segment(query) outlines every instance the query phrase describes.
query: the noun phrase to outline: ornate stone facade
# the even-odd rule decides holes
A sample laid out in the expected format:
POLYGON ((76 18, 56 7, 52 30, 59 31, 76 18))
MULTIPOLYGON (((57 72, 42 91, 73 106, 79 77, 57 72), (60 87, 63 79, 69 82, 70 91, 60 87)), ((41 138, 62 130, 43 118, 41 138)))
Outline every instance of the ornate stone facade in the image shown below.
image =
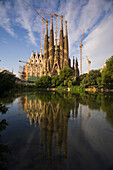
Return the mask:
POLYGON ((44 44, 44 51, 43 62, 42 71, 41 75, 47 75, 51 76, 55 75, 59 75, 61 69, 65 66, 71 66, 69 65, 69 61, 68 54, 69 54, 68 49, 68 40, 67 25, 67 21, 65 21, 65 37, 63 37, 63 17, 61 17, 61 25, 60 29, 59 44, 57 44, 57 40, 55 46, 54 44, 54 39, 53 22, 53 16, 51 16, 51 22, 50 31, 50 35, 48 39, 48 23, 46 23, 45 39, 44 44))
POLYGON ((26 76, 31 77, 31 76, 36 77, 40 77, 44 75, 48 75, 51 76, 55 75, 59 75, 60 71, 64 66, 68 66, 71 67, 70 64, 70 60, 68 54, 69 56, 68 41, 67 23, 67 21, 65 21, 65 36, 63 36, 63 17, 61 17, 61 22, 60 31, 59 42, 57 45, 57 40, 55 44, 54 43, 54 39, 53 22, 53 16, 51 16, 51 19, 50 34, 48 38, 48 22, 46 22, 45 38, 44 41, 44 53, 42 56, 42 58, 40 58, 40 54, 38 54, 37 50, 35 55, 33 52, 32 50, 31 58, 27 61, 29 62, 25 65, 25 73, 26 71, 28 75, 26 76))

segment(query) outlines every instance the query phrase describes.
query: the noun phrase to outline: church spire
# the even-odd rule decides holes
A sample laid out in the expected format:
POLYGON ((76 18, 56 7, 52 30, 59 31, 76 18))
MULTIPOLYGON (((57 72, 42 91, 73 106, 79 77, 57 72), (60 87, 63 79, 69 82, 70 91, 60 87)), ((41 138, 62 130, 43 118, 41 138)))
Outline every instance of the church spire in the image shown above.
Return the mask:
POLYGON ((53 15, 51 15, 51 22, 50 31, 49 44, 49 51, 50 65, 50 69, 51 71, 52 67, 54 59, 54 41, 53 28, 53 15))
POLYGON ((68 55, 69 55, 68 52, 68 39, 67 26, 67 21, 65 21, 65 32, 64 45, 64 67, 65 65, 69 66, 68 55))
POLYGON ((44 47, 44 60, 46 58, 47 60, 48 56, 48 19, 46 22, 46 29, 45 34, 44 47))
POLYGON ((63 16, 61 16, 61 20, 60 33, 59 43, 60 53, 60 67, 62 70, 63 66, 64 52, 63 50, 64 46, 63 37, 63 16))

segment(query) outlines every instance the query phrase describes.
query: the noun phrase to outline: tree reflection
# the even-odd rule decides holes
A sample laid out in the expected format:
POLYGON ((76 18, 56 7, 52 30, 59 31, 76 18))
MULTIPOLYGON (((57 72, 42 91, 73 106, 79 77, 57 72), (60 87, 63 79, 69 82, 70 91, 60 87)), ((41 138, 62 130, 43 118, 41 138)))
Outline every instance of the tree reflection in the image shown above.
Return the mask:
POLYGON ((7 114, 5 113, 9 110, 8 109, 4 104, 0 103, 0 112, 2 112, 2 114, 7 114))
POLYGON ((112 97, 105 96, 107 95, 87 94, 83 93, 79 94, 74 94, 66 93, 62 94, 55 92, 48 92, 44 91, 40 92, 40 91, 32 95, 30 95, 22 96, 20 100, 27 117, 29 118, 30 124, 31 125, 35 124, 35 128, 38 125, 40 128, 40 144, 44 145, 39 149, 43 149, 45 158, 48 158, 48 160, 52 161, 53 157, 61 162, 62 158, 67 158, 67 142, 68 122, 70 117, 70 113, 72 113, 72 120, 75 120, 78 116, 79 114, 79 121, 78 128, 81 142, 83 141, 82 136, 82 120, 85 120, 81 117, 85 115, 82 113, 82 109, 83 105, 87 105, 87 112, 86 121, 88 121, 91 116, 90 110, 102 110, 107 113, 106 114, 106 118, 113 124, 113 119, 111 108, 113 106, 112 101, 112 97))
POLYGON ((83 105, 88 105, 89 109, 88 107, 88 114, 87 118, 89 118, 91 116, 90 113, 90 109, 98 110, 102 111, 106 113, 106 118, 113 126, 113 96, 112 92, 110 95, 109 93, 105 94, 101 93, 102 94, 88 94, 84 93, 86 94, 81 94, 79 97, 79 102, 83 105))
MULTIPOLYGON (((75 101, 71 102, 70 99, 65 98, 61 98, 60 99, 59 94, 49 94, 48 100, 47 101, 46 95, 44 99, 43 96, 39 94, 35 97, 37 98, 33 98, 33 96, 25 96, 25 100, 24 107, 25 112, 30 121, 31 126, 34 122, 35 126, 36 126, 38 122, 40 129, 41 130, 43 134, 43 140, 44 152, 45 156, 47 156, 49 160, 51 160, 53 155, 52 153, 54 152, 54 156, 58 156, 58 160, 61 160, 62 156, 65 158, 67 157, 67 135, 68 119, 70 115, 70 110, 73 104, 73 109, 74 107, 75 101), (41 98, 42 100, 39 99, 41 98)), ((78 112, 76 107, 76 112, 78 112)))
MULTIPOLYGON (((7 161, 7 160, 5 156, 6 153, 9 153, 9 149, 7 145, 1 143, 2 140, 1 136, 2 137, 0 134, 0 169, 5 169, 5 165, 7 161)), ((5 130, 7 125, 8 125, 5 119, 3 119, 0 123, 0 131, 4 130, 4 128, 5 130)))

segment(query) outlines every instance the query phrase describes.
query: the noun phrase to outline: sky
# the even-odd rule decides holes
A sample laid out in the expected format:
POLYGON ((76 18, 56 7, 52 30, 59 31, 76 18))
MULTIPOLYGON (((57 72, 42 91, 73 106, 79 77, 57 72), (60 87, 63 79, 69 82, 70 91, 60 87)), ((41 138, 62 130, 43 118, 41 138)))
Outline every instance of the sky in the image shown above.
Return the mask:
MULTIPOLYGON (((64 15, 65 17, 63 23, 67 20, 68 21, 67 26, 68 30, 69 48, 69 56, 72 61, 73 56, 78 59, 78 63, 80 68, 80 48, 79 48, 83 30, 85 31, 83 39, 82 58, 82 72, 84 73, 88 72, 88 63, 86 58, 86 54, 91 62, 90 70, 95 69, 100 69, 104 64, 105 66, 106 59, 110 58, 113 54, 113 0, 25 0, 36 10, 42 11, 50 13, 56 13, 60 15, 64 15)), ((19 66, 23 66, 25 64, 17 62, 20 60, 27 61, 29 57, 30 59, 32 50, 36 52, 37 49, 40 54, 41 42, 41 17, 36 14, 23 0, 0 0, 0 61, 0 69, 5 69, 14 72, 18 77, 19 66)), ((44 19, 48 19, 49 23, 48 24, 50 29, 50 15, 43 15, 44 19)), ((58 20, 58 32, 60 28, 60 17, 58 20)), ((54 32, 55 30, 55 17, 54 19, 54 32)), ((45 33, 45 21, 44 23, 44 35, 45 33)), ((59 38, 59 31, 58 36, 59 38)))

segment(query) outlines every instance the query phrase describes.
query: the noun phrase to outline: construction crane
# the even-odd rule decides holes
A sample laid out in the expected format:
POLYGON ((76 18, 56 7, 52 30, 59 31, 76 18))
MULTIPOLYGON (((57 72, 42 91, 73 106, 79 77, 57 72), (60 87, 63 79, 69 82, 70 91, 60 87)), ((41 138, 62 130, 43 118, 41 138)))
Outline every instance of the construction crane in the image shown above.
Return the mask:
POLYGON ((90 66, 91 62, 87 56, 86 54, 86 56, 88 63, 88 73, 89 75, 90 66))
MULTIPOLYGON (((42 66, 40 62, 38 65, 34 62, 32 65, 31 62, 27 62, 19 60, 19 62, 26 63, 26 67, 25 71, 26 77, 26 81, 28 81, 28 66, 31 65, 34 67, 35 65, 35 67, 39 66, 41 68, 42 66)), ((40 70, 40 78, 41 76, 41 69, 40 70)))
POLYGON ((42 53, 43 39, 43 20, 47 22, 49 21, 47 20, 42 16, 44 15, 42 15, 37 11, 25 0, 24 1, 33 11, 34 9, 34 13, 35 12, 42 18, 42 22, 41 35, 41 47, 40 56, 42 59, 42 53))
POLYGON ((25 74, 24 70, 25 68, 21 66, 19 66, 19 71, 18 72, 20 75, 21 79, 25 79, 25 74))
POLYGON ((53 16, 57 17, 56 18, 56 22, 55 35, 55 45, 57 45, 57 34, 58 30, 57 32, 58 26, 58 17, 64 18, 64 16, 62 15, 54 14, 46 12, 40 11, 36 11, 39 13, 47 14, 53 16))
POLYGON ((80 44, 80 74, 82 74, 82 48, 83 44, 82 44, 84 33, 84 29, 82 35, 82 36, 80 44))
POLYGON ((26 76, 26 82, 28 79, 28 64, 29 64, 31 63, 19 60, 19 62, 26 63, 26 72, 25 70, 26 76))

